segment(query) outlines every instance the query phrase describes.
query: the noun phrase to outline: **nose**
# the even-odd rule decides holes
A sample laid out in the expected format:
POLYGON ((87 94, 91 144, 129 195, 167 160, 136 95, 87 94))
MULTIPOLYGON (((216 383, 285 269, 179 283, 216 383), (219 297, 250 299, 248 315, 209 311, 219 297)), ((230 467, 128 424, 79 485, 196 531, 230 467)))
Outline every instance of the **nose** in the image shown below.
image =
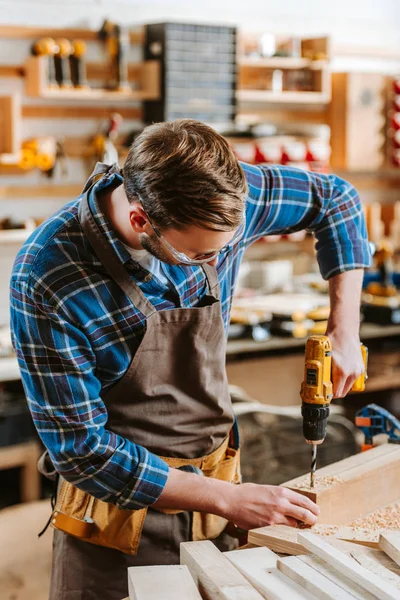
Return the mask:
POLYGON ((218 261, 218 257, 216 257, 214 258, 207 263, 208 264, 211 266, 216 266, 218 261))

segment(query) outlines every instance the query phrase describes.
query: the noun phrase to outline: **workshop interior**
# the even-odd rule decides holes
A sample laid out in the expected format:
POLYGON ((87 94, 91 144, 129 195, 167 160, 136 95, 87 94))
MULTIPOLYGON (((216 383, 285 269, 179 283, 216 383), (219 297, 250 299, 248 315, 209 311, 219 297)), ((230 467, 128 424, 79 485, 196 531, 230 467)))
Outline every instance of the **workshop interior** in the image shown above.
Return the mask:
MULTIPOLYGON (((123 167, 131 146, 149 124, 189 118, 207 124, 224 137, 240 162, 267 169, 279 165, 326 176, 335 175, 355 186, 361 200, 372 259, 364 272, 360 304, 360 355, 364 369, 345 398, 334 397, 332 379, 335 355, 327 330, 330 313, 329 281, 320 274, 313 231, 305 230, 266 235, 245 249, 232 296, 225 354, 227 382, 240 439, 242 482, 287 487, 312 499, 321 508, 317 525, 310 530, 277 525, 263 526, 241 534, 238 550, 222 552, 206 538, 181 544, 181 565, 135 566, 126 569, 127 593, 120 600, 250 598, 400 598, 400 3, 396 0, 364 1, 232 0, 193 2, 118 0, 4 0, 0 4, 0 600, 45 600, 49 597, 53 531, 65 516, 55 504, 55 484, 39 472, 37 464, 45 449, 33 421, 21 377, 21 365, 13 347, 10 323, 10 278, 18 252, 49 217, 80 196, 97 162, 123 167)), ((85 527, 91 518, 82 517, 85 527)))

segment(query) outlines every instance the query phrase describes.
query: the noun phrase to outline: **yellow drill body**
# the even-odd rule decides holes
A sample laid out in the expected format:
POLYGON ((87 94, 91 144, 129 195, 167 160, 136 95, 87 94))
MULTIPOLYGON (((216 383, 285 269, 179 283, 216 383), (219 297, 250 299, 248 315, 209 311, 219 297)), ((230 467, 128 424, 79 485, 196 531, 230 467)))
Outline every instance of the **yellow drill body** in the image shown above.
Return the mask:
MULTIPOLYGON (((333 396, 333 388, 331 379, 332 357, 332 347, 329 338, 323 335, 315 335, 309 337, 306 344, 304 375, 300 393, 302 401, 303 431, 306 442, 312 445, 311 482, 311 487, 314 487, 314 477, 316 466, 316 447, 325 440, 327 422, 329 414, 329 406, 333 396)), ((357 392, 364 391, 365 386, 368 352, 366 347, 361 343, 361 349, 364 365, 364 371, 352 386, 352 391, 357 392)))

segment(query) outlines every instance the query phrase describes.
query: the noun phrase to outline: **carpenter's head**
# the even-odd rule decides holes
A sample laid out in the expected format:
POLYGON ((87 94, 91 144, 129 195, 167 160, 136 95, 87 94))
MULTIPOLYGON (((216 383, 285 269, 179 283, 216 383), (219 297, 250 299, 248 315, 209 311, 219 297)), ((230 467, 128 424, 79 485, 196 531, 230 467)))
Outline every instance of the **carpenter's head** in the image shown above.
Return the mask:
POLYGON ((225 139, 210 127, 200 122, 188 119, 183 119, 170 122, 157 123, 146 128, 136 139, 131 147, 123 169, 125 191, 131 206, 130 214, 132 228, 140 235, 141 245, 162 260, 171 264, 187 262, 185 257, 192 261, 216 263, 216 255, 221 248, 238 239, 243 229, 245 201, 247 186, 244 174, 232 150, 225 139))

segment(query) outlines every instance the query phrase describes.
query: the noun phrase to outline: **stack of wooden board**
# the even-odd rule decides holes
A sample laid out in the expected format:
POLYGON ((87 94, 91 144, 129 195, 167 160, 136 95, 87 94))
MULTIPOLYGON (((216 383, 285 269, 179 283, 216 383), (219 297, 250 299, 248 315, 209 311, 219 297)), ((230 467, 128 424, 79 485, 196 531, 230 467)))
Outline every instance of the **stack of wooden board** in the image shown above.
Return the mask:
POLYGON ((130 600, 176 599, 231 600, 281 599, 286 600, 316 599, 339 600, 363 599, 368 600, 400 600, 400 446, 386 444, 336 463, 317 472, 317 487, 313 490, 308 489, 308 477, 302 477, 283 484, 309 496, 319 504, 321 512, 317 526, 312 529, 296 529, 279 525, 259 528, 249 532, 249 544, 246 548, 222 554, 210 541, 181 543, 181 565, 166 567, 134 567, 128 570, 130 600))
POLYGON ((230 600, 320 600, 400 600, 400 532, 391 532, 380 540, 381 551, 343 542, 330 543, 310 530, 298 534, 297 543, 309 554, 281 557, 266 547, 255 547, 222 553, 209 541, 199 542, 188 542, 181 545, 181 565, 152 567, 133 567, 128 569, 130 600, 230 600))

